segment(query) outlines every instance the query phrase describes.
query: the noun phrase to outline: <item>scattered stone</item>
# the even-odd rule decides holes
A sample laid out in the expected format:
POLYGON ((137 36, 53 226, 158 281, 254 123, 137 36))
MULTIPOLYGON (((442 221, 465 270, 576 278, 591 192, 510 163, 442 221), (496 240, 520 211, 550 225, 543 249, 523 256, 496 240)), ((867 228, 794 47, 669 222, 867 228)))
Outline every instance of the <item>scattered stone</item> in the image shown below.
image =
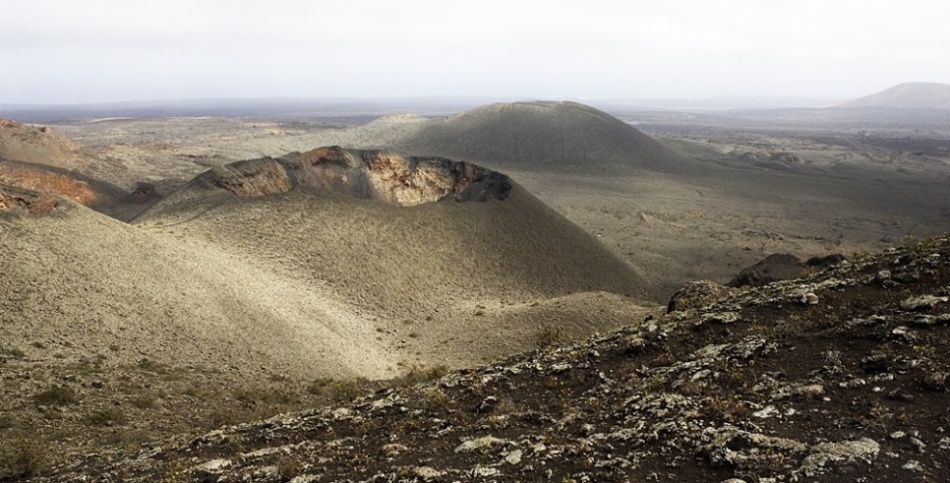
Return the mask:
POLYGON ((393 457, 408 450, 407 446, 400 444, 391 443, 383 446, 380 449, 380 454, 389 457, 393 457))
POLYGON ((522 460, 522 451, 519 449, 514 449, 508 453, 505 457, 505 461, 509 464, 514 465, 518 465, 522 460))
POLYGON ((413 473, 417 476, 426 480, 434 479, 442 477, 446 473, 427 466, 418 466, 413 468, 413 473))
POLYGON ((935 391, 946 391, 950 385, 950 374, 943 372, 934 372, 925 375, 923 379, 923 385, 928 389, 935 391))
POLYGON ((231 461, 227 459, 213 459, 196 467, 197 470, 209 472, 217 472, 231 466, 231 461))
POLYGON ((810 453, 805 459, 797 472, 809 477, 827 473, 830 469, 828 465, 832 463, 844 464, 863 463, 871 465, 880 451, 880 444, 868 438, 862 438, 858 440, 834 443, 830 442, 816 445, 810 449, 810 453))
POLYGON ((902 469, 910 471, 919 472, 923 472, 924 468, 920 462, 916 460, 908 460, 903 466, 902 464, 902 469))
POLYGON ((466 453, 470 452, 483 451, 499 445, 508 444, 507 440, 502 439, 491 436, 482 436, 484 437, 475 438, 464 442, 455 448, 454 453, 466 453))
POLYGON ((934 309, 938 303, 946 303, 950 298, 943 296, 940 297, 931 295, 925 295, 917 297, 912 297, 905 300, 900 303, 902 309, 910 311, 926 311, 934 309))
POLYGON ((705 314, 702 319, 703 323, 710 323, 729 324, 737 322, 740 318, 740 315, 736 312, 730 312, 723 312, 717 313, 705 314))

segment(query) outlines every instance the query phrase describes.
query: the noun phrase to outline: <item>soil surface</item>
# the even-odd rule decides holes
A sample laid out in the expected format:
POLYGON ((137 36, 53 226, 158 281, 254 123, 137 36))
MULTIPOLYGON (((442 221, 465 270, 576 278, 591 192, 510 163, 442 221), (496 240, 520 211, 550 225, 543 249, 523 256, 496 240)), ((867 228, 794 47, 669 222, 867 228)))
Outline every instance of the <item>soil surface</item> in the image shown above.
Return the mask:
POLYGON ((805 278, 770 284, 657 317, 647 317, 623 329, 576 344, 542 349, 462 371, 419 375, 419 379, 372 391, 352 400, 301 413, 284 414, 261 422, 225 427, 194 438, 154 442, 137 451, 83 455, 54 468, 51 476, 36 481, 303 481, 722 481, 940 481, 946 474, 950 443, 950 417, 945 413, 950 374, 950 238, 908 239, 900 246, 877 255, 849 260, 805 278))

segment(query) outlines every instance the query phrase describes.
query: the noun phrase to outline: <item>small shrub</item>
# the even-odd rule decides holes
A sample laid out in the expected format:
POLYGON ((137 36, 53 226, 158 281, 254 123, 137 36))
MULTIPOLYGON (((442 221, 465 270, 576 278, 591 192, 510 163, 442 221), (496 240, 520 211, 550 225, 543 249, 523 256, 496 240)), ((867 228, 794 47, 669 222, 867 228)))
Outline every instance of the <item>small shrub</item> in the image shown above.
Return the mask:
POLYGON ((130 400, 130 404, 135 407, 139 409, 151 409, 155 407, 155 398, 150 395, 141 395, 130 400))
POLYGON ((76 404, 78 401, 75 391, 66 386, 55 386, 33 396, 34 402, 40 406, 63 406, 76 404))
POLYGON ((937 239, 933 237, 918 238, 913 235, 907 235, 901 239, 901 246, 909 252, 919 258, 930 254, 937 249, 937 239))
POLYGON ((339 402, 351 400, 359 396, 363 389, 363 379, 355 379, 353 380, 346 380, 334 381, 330 388, 330 395, 333 400, 339 402))
POLYGON ((204 400, 206 397, 205 393, 197 387, 193 385, 190 385, 182 390, 181 394, 187 396, 192 397, 199 400, 204 400))
POLYGON ((438 388, 427 387, 418 391, 413 394, 416 401, 421 408, 430 411, 444 409, 448 403, 448 397, 438 388))
POLYGON ((821 271, 816 268, 812 267, 804 268, 797 273, 794 278, 797 279, 803 279, 811 277, 815 275, 821 271))
POLYGON ((113 407, 94 411, 88 414, 84 418, 87 424, 94 426, 112 426, 122 424, 125 422, 125 414, 118 408, 113 407))
POLYGON ((414 385, 420 383, 432 381, 440 378, 444 376, 448 373, 448 368, 444 365, 438 365, 427 368, 418 365, 412 367, 403 378, 403 382, 408 385, 414 385))
POLYGON ((318 396, 323 395, 336 402, 340 402, 353 399, 361 394, 366 384, 367 380, 363 378, 350 379, 346 380, 336 380, 329 378, 321 378, 313 381, 307 387, 308 392, 318 396))
POLYGON ((181 460, 175 460, 170 462, 166 469, 163 479, 162 478, 163 483, 176 483, 184 481, 190 477, 190 469, 187 463, 181 460))
POLYGON ((328 387, 334 380, 327 378, 320 378, 316 379, 307 385, 306 389, 310 394, 317 395, 323 395, 327 391, 328 387))
POLYGON ((289 455, 283 455, 277 459, 277 472, 282 481, 288 481, 301 474, 303 470, 303 462, 295 456, 289 455))
POLYGON ((12 415, 8 414, 0 414, 0 429, 6 429, 14 427, 16 424, 16 419, 12 415))
POLYGON ((38 476, 45 472, 50 463, 50 458, 45 449, 48 445, 34 437, 23 436, 0 440, 0 481, 17 480, 38 476))
POLYGON ((539 348, 547 348, 558 344, 563 341, 563 330, 557 326, 543 326, 536 331, 535 336, 536 342, 539 348))

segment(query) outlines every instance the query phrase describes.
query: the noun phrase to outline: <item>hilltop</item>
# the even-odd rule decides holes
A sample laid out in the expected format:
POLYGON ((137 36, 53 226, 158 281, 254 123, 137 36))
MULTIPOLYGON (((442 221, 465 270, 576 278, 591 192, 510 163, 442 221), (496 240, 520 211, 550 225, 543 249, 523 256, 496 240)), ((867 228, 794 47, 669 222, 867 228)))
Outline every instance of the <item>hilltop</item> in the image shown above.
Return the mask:
POLYGON ((535 101, 493 104, 472 109, 449 117, 433 119, 421 124, 414 124, 405 136, 392 142, 399 150, 424 155, 434 155, 473 161, 487 166, 523 169, 531 167, 546 169, 591 172, 626 170, 648 170, 662 172, 676 172, 693 168, 692 163, 680 157, 660 143, 611 115, 589 106, 572 102, 535 101))

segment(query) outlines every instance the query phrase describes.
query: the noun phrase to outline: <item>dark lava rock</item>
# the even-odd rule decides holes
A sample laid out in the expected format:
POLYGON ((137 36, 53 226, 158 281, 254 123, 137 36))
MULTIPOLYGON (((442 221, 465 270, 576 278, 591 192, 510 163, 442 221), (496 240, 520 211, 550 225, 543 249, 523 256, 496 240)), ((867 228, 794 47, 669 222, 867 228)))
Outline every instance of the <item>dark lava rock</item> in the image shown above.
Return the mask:
POLYGON ((726 285, 730 287, 740 287, 747 286, 758 287, 779 280, 785 280, 794 278, 808 271, 824 269, 832 266, 846 259, 843 255, 835 254, 822 257, 814 257, 805 262, 791 254, 771 254, 756 264, 743 270, 726 285))

